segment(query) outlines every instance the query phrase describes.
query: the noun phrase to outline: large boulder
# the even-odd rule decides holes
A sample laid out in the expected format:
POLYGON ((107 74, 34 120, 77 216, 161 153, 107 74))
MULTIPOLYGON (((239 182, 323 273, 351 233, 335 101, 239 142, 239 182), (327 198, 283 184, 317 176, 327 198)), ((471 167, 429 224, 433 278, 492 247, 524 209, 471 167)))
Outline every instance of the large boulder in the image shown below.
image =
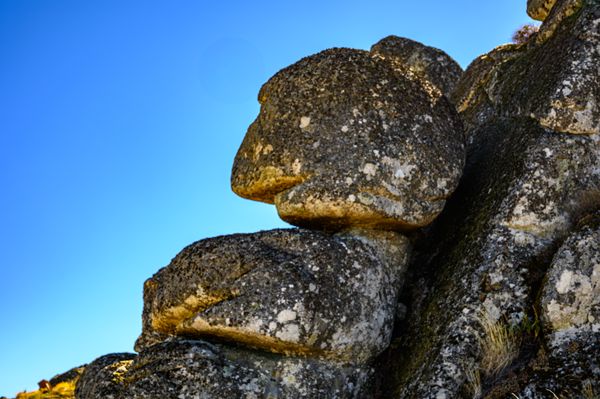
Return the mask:
POLYGON ((232 188, 241 197, 275 204, 282 219, 298 226, 331 229, 335 230, 351 226, 388 229, 412 229, 429 224, 440 212, 459 181, 464 161, 464 148, 462 127, 454 109, 443 95, 427 81, 419 78, 396 60, 383 58, 364 51, 348 49, 330 49, 303 59, 277 73, 262 88, 259 95, 260 113, 249 128, 235 159, 232 176, 232 188))
POLYGON ((407 66, 416 74, 427 80, 437 87, 444 95, 449 96, 463 73, 462 69, 456 61, 443 51, 439 49, 425 45, 419 42, 406 38, 391 35, 384 38, 372 46, 370 50, 371 53, 382 57, 395 59, 407 66))
POLYGON ((580 230, 570 236, 556 254, 548 272, 542 291, 540 306, 542 310, 542 318, 546 325, 551 345, 567 340, 580 331, 584 333, 600 332, 600 218, 593 217, 580 230))
POLYGON ((231 346, 212 344, 201 340, 177 339, 166 341, 146 349, 137 356, 119 354, 104 356, 91 363, 82 376, 76 392, 76 399, 116 398, 121 399, 211 399, 234 398, 246 399, 279 398, 329 398, 333 399, 352 398, 362 398, 373 370, 367 367, 349 367, 330 362, 265 354, 231 346))
POLYGON ((596 398, 600 390, 600 216, 596 214, 583 219, 579 226, 564 242, 554 256, 542 285, 539 302, 539 308, 545 341, 537 357, 521 374, 526 374, 527 378, 519 389, 511 390, 521 399, 554 398, 596 398))
POLYGON ((501 108, 503 115, 514 115, 518 114, 535 118, 543 126, 554 131, 577 134, 600 134, 600 73, 598 69, 600 62, 600 28, 600 4, 591 2, 588 6, 580 8, 569 17, 563 19, 550 36, 543 43, 532 46, 526 53, 507 62, 497 83, 491 90, 491 97, 501 108))
POLYGON ((137 356, 131 353, 114 353, 112 354, 104 355, 90 363, 85 369, 76 386, 75 393, 75 399, 91 398, 121 399, 122 390, 121 385, 124 381, 124 377, 126 372, 137 356))
POLYGON ((190 245, 144 284, 143 332, 136 345, 137 351, 175 335, 216 338, 288 355, 308 355, 364 365, 386 348, 390 341, 397 299, 408 257, 408 241, 401 235, 391 232, 357 232, 332 235, 314 231, 290 229, 269 231, 252 234, 239 234, 202 240, 190 245))

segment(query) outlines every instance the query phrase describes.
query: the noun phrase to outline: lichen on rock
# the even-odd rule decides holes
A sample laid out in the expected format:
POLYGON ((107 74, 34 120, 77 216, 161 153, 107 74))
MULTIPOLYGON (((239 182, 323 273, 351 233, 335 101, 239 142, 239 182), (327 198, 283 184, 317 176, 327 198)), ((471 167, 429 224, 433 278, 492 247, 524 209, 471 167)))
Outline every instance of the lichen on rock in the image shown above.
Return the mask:
POLYGON ((364 365, 387 347, 390 339, 397 299, 409 253, 408 240, 397 233, 360 231, 345 232, 335 235, 312 231, 291 229, 219 237, 200 241, 187 247, 166 267, 162 269, 146 283, 144 310, 144 330, 135 349, 140 350, 171 335, 219 338, 274 352, 292 355, 308 355, 364 365))
POLYGON ((463 73, 462 69, 458 63, 442 50, 428 46, 413 40, 392 35, 382 39, 372 46, 370 52, 384 58, 391 58, 397 60, 408 67, 416 74, 429 81, 439 89, 444 95, 449 96, 463 73))
POLYGON ((224 398, 256 399, 263 398, 302 398, 361 399, 366 393, 367 383, 373 371, 370 367, 350 367, 332 362, 265 354, 233 346, 212 344, 205 341, 186 339, 170 339, 145 349, 137 356, 107 355, 92 362, 82 377, 77 389, 77 399, 95 399, 99 398, 130 399, 152 398, 171 399, 224 398))
POLYGON ((464 148, 462 126, 453 108, 439 90, 410 71, 407 66, 390 57, 384 58, 364 51, 349 49, 330 49, 303 59, 277 73, 262 88, 259 95, 260 113, 249 129, 235 159, 231 180, 233 190, 242 197, 275 204, 281 218, 293 224, 304 227, 335 230, 356 226, 370 228, 410 230, 430 223, 442 210, 446 199, 458 184, 464 161, 464 148))

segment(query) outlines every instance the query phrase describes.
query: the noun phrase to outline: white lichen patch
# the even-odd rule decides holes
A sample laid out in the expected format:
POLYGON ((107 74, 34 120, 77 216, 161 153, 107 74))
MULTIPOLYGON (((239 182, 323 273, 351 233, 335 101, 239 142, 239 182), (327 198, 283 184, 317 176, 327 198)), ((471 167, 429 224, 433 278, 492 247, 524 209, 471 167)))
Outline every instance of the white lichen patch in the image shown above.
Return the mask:
POLYGON ((360 171, 366 175, 367 175, 367 180, 369 180, 375 176, 377 172, 378 168, 378 166, 374 164, 370 163, 365 163, 359 171, 360 171))
POLYGON ((245 326, 246 329, 252 332, 259 333, 263 330, 264 321, 258 318, 252 318, 245 326))
POLYGON ((569 270, 563 270, 558 280, 555 285, 556 292, 562 296, 552 299, 546 306, 546 317, 553 326, 554 330, 559 330, 575 326, 579 326, 590 323, 590 314, 594 318, 590 313, 591 309, 600 303, 598 296, 600 293, 600 264, 594 267, 592 276, 588 276, 569 270))
POLYGON ((287 323, 287 322, 295 320, 297 315, 296 312, 288 309, 287 309, 280 311, 277 315, 277 321, 280 323, 287 323))
POLYGON ((414 170, 418 169, 417 165, 402 161, 398 159, 391 158, 387 156, 383 156, 381 160, 382 164, 392 169, 393 173, 393 178, 398 179, 410 179, 412 174, 414 170))
POLYGON ((310 125, 311 119, 310 117, 306 116, 302 116, 300 119, 299 127, 302 129, 306 129, 310 125))
POLYGON ((299 175, 302 169, 302 164, 299 159, 295 159, 293 163, 292 164, 292 170, 295 175, 299 175))
POLYGON ((564 270, 561 275, 557 283, 556 284, 556 289, 558 293, 563 294, 568 292, 571 288, 572 287, 573 273, 571 270, 564 270))
POLYGON ((275 335, 279 339, 283 341, 295 343, 299 342, 300 334, 300 330, 297 324, 290 323, 283 326, 275 335))
POLYGON ((530 202, 531 187, 523 187, 524 192, 514 207, 508 221, 504 225, 511 229, 527 232, 535 235, 539 237, 549 238, 555 236, 559 233, 568 229, 570 223, 567 215, 559 211, 555 202, 551 201, 546 203, 544 209, 540 212, 532 209, 532 205, 530 202))

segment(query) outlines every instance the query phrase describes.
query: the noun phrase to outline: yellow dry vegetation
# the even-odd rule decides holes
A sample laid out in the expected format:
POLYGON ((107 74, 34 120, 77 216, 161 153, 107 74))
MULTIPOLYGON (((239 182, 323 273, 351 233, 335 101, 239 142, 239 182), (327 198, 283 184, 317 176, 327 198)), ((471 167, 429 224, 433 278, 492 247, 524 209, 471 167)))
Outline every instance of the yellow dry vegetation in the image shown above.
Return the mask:
POLYGON ((479 342, 482 353, 481 368, 487 376, 498 374, 501 371, 513 361, 517 357, 519 350, 520 338, 515 331, 500 320, 495 320, 485 311, 480 314, 478 320, 484 333, 480 338, 479 342))
POLYGON ((48 390, 38 390, 30 392, 25 392, 17 394, 16 399, 75 399, 75 394, 76 380, 71 381, 62 382, 53 387, 48 390))

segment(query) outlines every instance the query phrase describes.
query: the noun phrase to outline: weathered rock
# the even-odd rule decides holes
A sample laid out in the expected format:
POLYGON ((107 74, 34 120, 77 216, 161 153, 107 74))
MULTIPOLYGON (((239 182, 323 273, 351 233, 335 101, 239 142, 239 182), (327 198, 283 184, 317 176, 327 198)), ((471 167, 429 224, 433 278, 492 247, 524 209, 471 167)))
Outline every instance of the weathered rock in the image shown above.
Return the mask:
POLYGON ((544 21, 556 2, 556 0, 527 0, 527 14, 532 18, 540 21, 544 21))
POLYGON ((542 287, 539 304, 546 342, 539 352, 536 359, 523 371, 528 376, 521 389, 511 391, 524 399, 551 398, 597 398, 596 393, 600 393, 600 218, 597 214, 583 219, 580 227, 564 242, 554 257, 542 287))
MULTIPOLYGON (((533 119, 512 119, 497 120, 477 130, 463 180, 440 219, 430 244, 416 262, 417 267, 407 287, 413 288, 408 301, 411 305, 399 346, 390 356, 397 379, 389 385, 395 388, 395 398, 455 398, 467 384, 467 371, 477 372, 483 355, 480 343, 481 329, 478 319, 482 313, 507 325, 518 325, 526 314, 531 315, 533 288, 539 280, 557 243, 566 235, 581 215, 596 207, 600 196, 600 138, 596 136, 558 134, 542 129, 533 119)), ((498 376, 482 375, 484 386, 488 385, 498 376)))
POLYGON ((425 45, 419 42, 406 38, 391 35, 384 38, 372 46, 370 50, 371 53, 386 58, 391 58, 396 59, 410 68, 413 72, 427 80, 436 86, 441 92, 447 96, 453 91, 455 86, 463 73, 462 69, 458 63, 446 53, 439 49, 425 45))
MULTIPOLYGON (((527 320, 534 320, 533 304, 540 281, 558 244, 566 237, 580 216, 597 208, 600 196, 600 141, 596 103, 600 86, 598 65, 598 3, 587 2, 579 10, 576 1, 559 0, 536 37, 523 45, 504 46, 477 60, 468 69, 452 96, 468 129, 469 151, 465 173, 458 189, 435 228, 431 240, 414 262, 419 268, 414 271, 409 286, 416 287, 405 300, 410 306, 399 348, 389 356, 399 354, 397 378, 393 384, 397 397, 408 398, 451 397, 476 393, 467 391, 477 373, 481 376, 483 393, 491 398, 504 398, 516 391, 530 396, 543 391, 542 376, 537 370, 546 363, 535 351, 536 343, 524 343, 518 358, 503 371, 484 371, 482 365, 486 338, 478 320, 484 314, 516 331, 527 330, 527 320)), ((548 355, 553 368, 560 357, 548 355)), ((556 380, 558 372, 544 374, 556 380)), ((518 335, 510 339, 522 340, 518 335)))
POLYGON ((492 98, 502 107, 501 112, 506 115, 529 115, 538 120, 541 125, 555 131, 579 134, 600 134, 600 72, 598 68, 600 64, 600 4, 592 5, 588 5, 562 21, 551 37, 541 44, 530 48, 527 53, 506 63, 504 74, 492 90, 492 98))
POLYGON ((79 399, 84 398, 92 398, 121 399, 121 384, 124 380, 124 375, 137 355, 130 353, 116 353, 102 356, 91 363, 86 367, 76 386, 75 397, 79 399))
POLYGON ((330 49, 306 58, 280 71, 263 86, 259 95, 261 111, 247 133, 235 159, 232 176, 232 188, 241 197, 275 204, 281 218, 297 226, 333 229, 339 229, 349 226, 390 229, 409 229, 429 224, 443 208, 446 199, 456 187, 463 167, 464 149, 462 128, 454 109, 435 87, 416 76, 395 60, 386 60, 363 51, 347 49, 330 49))
POLYGON ((600 221, 597 217, 592 219, 581 230, 569 237, 555 256, 547 275, 540 301, 543 320, 550 334, 549 340, 551 344, 570 339, 570 335, 578 331, 600 333, 600 231, 599 227, 600 221))
POLYGON ((547 17, 537 33, 535 39, 535 43, 539 45, 554 35, 554 34, 563 21, 578 11, 583 5, 585 0, 558 0, 547 17))
POLYGON ((469 66, 457 84, 451 96, 451 100, 455 105, 459 112, 464 125, 467 144, 470 145, 473 140, 473 131, 482 125, 496 117, 497 113, 493 101, 490 97, 490 88, 493 87, 499 71, 503 63, 519 55, 523 54, 526 50, 523 45, 511 44, 505 44, 494 49, 490 52, 475 59, 469 66))
POLYGON ((313 231, 290 229, 219 237, 199 241, 189 246, 145 283, 143 332, 135 348, 140 350, 171 335, 203 337, 212 336, 278 353, 310 355, 361 364, 367 362, 387 347, 390 341, 397 298, 408 256, 408 241, 399 234, 390 232, 357 232, 332 235, 313 231))
POLYGON ((468 139, 472 140, 472 130, 497 116, 522 116, 535 118, 542 126, 554 131, 576 134, 600 134, 600 72, 597 67, 600 63, 600 3, 580 0, 559 0, 533 40, 526 44, 502 46, 472 63, 459 83, 452 97, 465 123, 468 139))
POLYGON ((349 367, 330 362, 260 353, 239 348, 212 344, 197 340, 170 340, 145 349, 135 359, 123 361, 122 355, 103 357, 93 362, 81 378, 77 391, 77 399, 117 398, 122 399, 188 399, 203 398, 207 399, 240 398, 252 399, 269 398, 362 398, 372 372, 371 368, 349 367))

